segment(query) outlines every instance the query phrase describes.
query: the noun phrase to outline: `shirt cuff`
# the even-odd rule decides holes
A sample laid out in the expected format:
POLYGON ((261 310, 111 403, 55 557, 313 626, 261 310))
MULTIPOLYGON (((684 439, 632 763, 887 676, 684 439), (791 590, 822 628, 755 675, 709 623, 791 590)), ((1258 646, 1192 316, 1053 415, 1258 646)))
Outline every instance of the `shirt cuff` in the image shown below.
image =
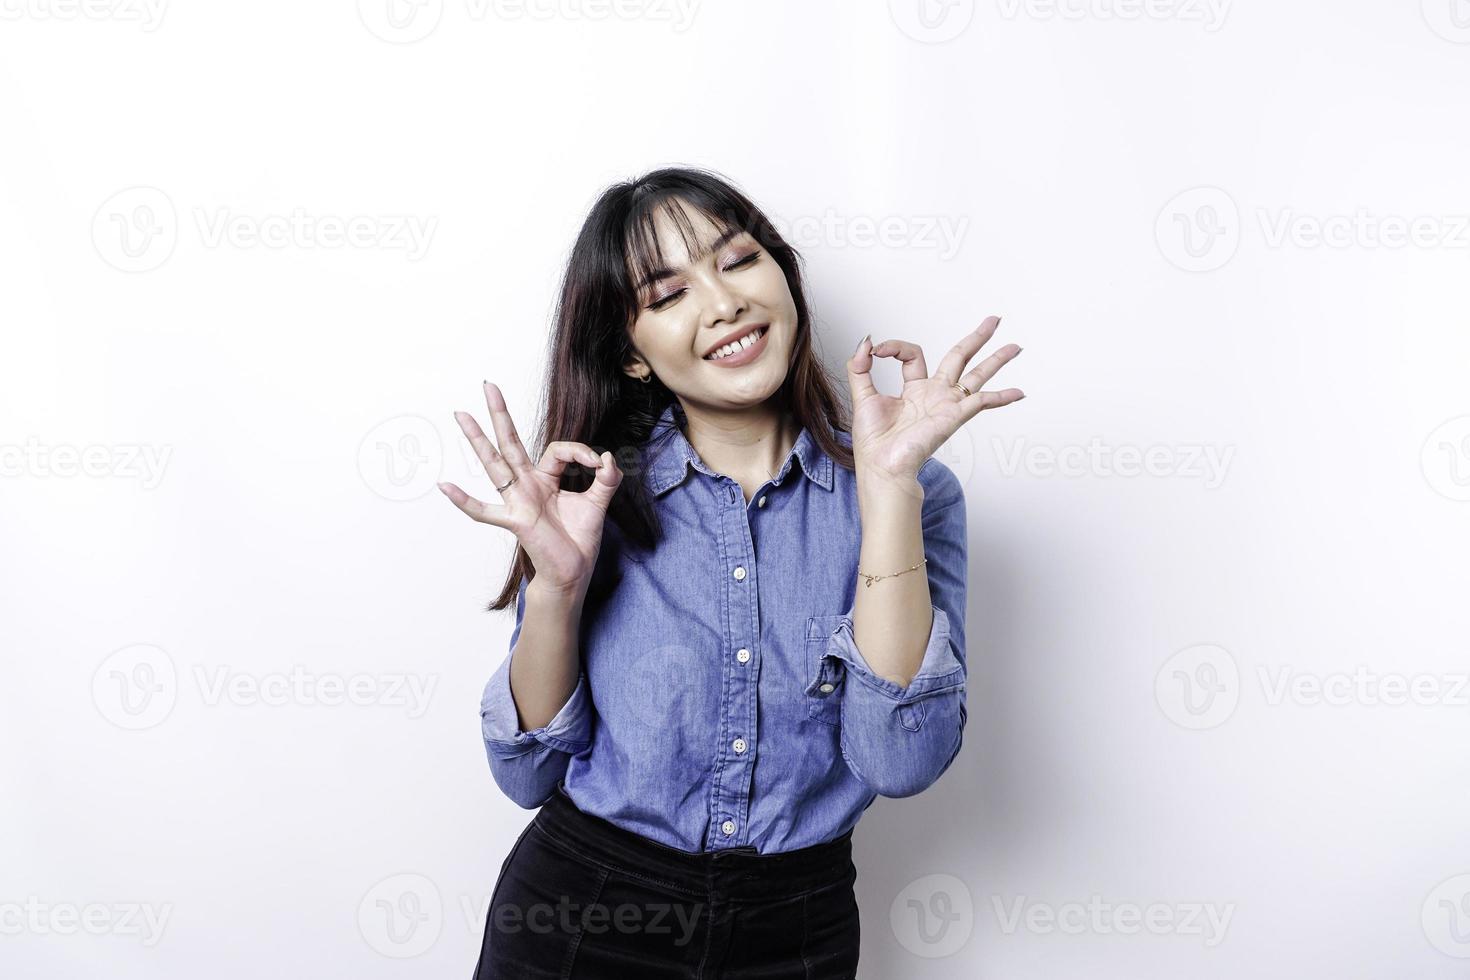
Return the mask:
POLYGON ((833 689, 841 679, 837 660, 863 684, 897 704, 909 704, 931 696, 961 688, 965 685, 965 667, 953 651, 947 612, 932 605, 932 624, 926 647, 919 669, 905 688, 875 673, 858 649, 854 639, 851 611, 839 617, 829 636, 817 676, 811 680, 805 691, 807 695, 819 696, 833 689))
POLYGON ((519 756, 538 743, 573 755, 586 751, 590 744, 591 710, 585 670, 579 670, 578 681, 569 698, 547 725, 527 731, 518 728, 518 715, 510 687, 509 673, 513 653, 502 662, 487 684, 481 700, 482 733, 487 746, 501 756, 519 756))

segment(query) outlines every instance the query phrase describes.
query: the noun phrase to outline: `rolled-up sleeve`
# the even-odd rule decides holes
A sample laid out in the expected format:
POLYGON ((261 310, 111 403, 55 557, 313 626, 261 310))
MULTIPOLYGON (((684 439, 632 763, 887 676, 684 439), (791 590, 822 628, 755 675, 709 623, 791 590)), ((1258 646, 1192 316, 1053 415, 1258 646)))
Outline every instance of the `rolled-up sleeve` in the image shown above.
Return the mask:
POLYGON ((931 458, 921 470, 921 484, 926 489, 921 519, 932 607, 931 625, 920 667, 905 688, 873 671, 854 641, 851 606, 841 618, 829 638, 825 656, 841 661, 846 678, 841 687, 841 744, 843 757, 854 774, 880 795, 899 798, 917 794, 938 780, 958 755, 967 718, 966 699, 967 667, 964 618, 967 587, 966 512, 962 486, 949 467, 931 458))
POLYGON ((481 722, 482 734, 492 775, 500 789, 519 806, 528 809, 538 807, 548 800, 565 774, 571 756, 588 750, 591 741, 592 709, 585 671, 580 670, 576 686, 566 702, 547 725, 527 731, 519 729, 519 718, 510 687, 510 668, 523 621, 527 578, 523 577, 517 599, 515 625, 509 643, 510 651, 487 683, 481 701, 481 722))

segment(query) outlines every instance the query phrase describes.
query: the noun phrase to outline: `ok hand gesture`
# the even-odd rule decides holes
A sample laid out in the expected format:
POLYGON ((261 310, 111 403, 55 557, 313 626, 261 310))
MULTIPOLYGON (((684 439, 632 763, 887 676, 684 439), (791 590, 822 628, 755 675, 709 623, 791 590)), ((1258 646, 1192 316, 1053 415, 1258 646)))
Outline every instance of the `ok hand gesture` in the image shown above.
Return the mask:
POLYGON ((475 520, 511 530, 527 553, 542 587, 572 593, 585 589, 597 560, 606 513, 623 476, 610 452, 599 454, 581 442, 561 441, 549 443, 539 463, 533 466, 513 423, 499 388, 486 380, 484 389, 498 448, 468 413, 456 412, 455 417, 505 503, 496 506, 474 499, 452 483, 439 483, 439 488, 458 508, 475 520), (559 479, 568 464, 576 462, 597 470, 592 484, 582 492, 562 490, 559 479))
POLYGON ((961 338, 945 355, 933 376, 928 375, 922 350, 916 344, 892 339, 874 345, 866 338, 846 364, 852 400, 852 440, 857 473, 891 479, 905 485, 916 480, 919 467, 961 426, 984 409, 1007 405, 1024 397, 1022 390, 1014 388, 993 392, 979 390, 1000 368, 1022 350, 1013 343, 993 353, 968 373, 960 376, 969 362, 994 333, 1001 318, 990 316, 974 331, 961 338), (897 397, 882 394, 874 386, 870 373, 874 357, 892 356, 902 362, 903 390, 897 397))

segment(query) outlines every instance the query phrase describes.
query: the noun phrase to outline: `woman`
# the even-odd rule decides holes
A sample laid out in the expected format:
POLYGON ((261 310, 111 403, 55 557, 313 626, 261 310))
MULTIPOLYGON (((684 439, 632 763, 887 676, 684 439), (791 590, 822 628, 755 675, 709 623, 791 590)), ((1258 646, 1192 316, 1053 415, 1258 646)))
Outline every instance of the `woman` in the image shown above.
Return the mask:
POLYGON ((999 322, 992 316, 947 351, 932 376, 916 344, 863 339, 847 363, 851 423, 815 353, 797 255, 744 194, 709 172, 670 167, 609 188, 593 206, 569 258, 557 315, 539 462, 523 447, 498 386, 484 383, 494 443, 467 413, 455 414, 504 503, 484 504, 450 483, 440 488, 467 515, 517 535, 516 561, 492 610, 517 604, 511 649, 483 693, 482 730, 491 771, 499 787, 523 808, 540 808, 505 859, 491 900, 476 978, 852 978, 859 958, 859 929, 850 831, 876 795, 911 796, 933 783, 957 755, 965 722, 966 509, 959 480, 931 454, 976 413, 1023 398, 1020 390, 979 391, 1020 348, 1010 344, 964 372, 999 322), (875 357, 902 361, 902 395, 877 392, 869 373, 875 357))

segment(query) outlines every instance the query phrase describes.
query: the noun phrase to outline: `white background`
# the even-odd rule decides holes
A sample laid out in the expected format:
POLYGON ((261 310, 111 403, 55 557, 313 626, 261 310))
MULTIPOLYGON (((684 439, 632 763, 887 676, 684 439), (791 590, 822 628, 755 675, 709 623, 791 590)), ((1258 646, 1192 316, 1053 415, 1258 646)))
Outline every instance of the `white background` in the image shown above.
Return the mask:
POLYGON ((863 333, 920 341, 931 359, 990 312, 1006 316, 994 343, 1026 347, 1000 379, 1029 398, 974 420, 941 451, 964 479, 970 518, 969 725, 961 757, 929 792, 873 805, 856 831, 865 978, 1457 978, 1470 966, 1470 775, 1465 553, 1470 542, 1469 229, 1470 6, 1463 0, 1215 3, 1191 0, 931 3, 633 2, 605 8, 430 0, 391 22, 385 4, 0 0, 0 505, 0 973, 8 977, 469 977, 498 868, 530 816, 497 793, 479 740, 478 697, 508 643, 511 617, 481 611, 504 577, 510 537, 467 520, 432 488, 441 477, 486 492, 450 413, 483 410, 481 378, 501 384, 524 431, 533 426, 554 290, 576 228, 604 185, 666 163, 711 166, 743 186, 804 251, 823 353, 836 370, 863 333), (353 242, 323 242, 353 218, 353 242))

